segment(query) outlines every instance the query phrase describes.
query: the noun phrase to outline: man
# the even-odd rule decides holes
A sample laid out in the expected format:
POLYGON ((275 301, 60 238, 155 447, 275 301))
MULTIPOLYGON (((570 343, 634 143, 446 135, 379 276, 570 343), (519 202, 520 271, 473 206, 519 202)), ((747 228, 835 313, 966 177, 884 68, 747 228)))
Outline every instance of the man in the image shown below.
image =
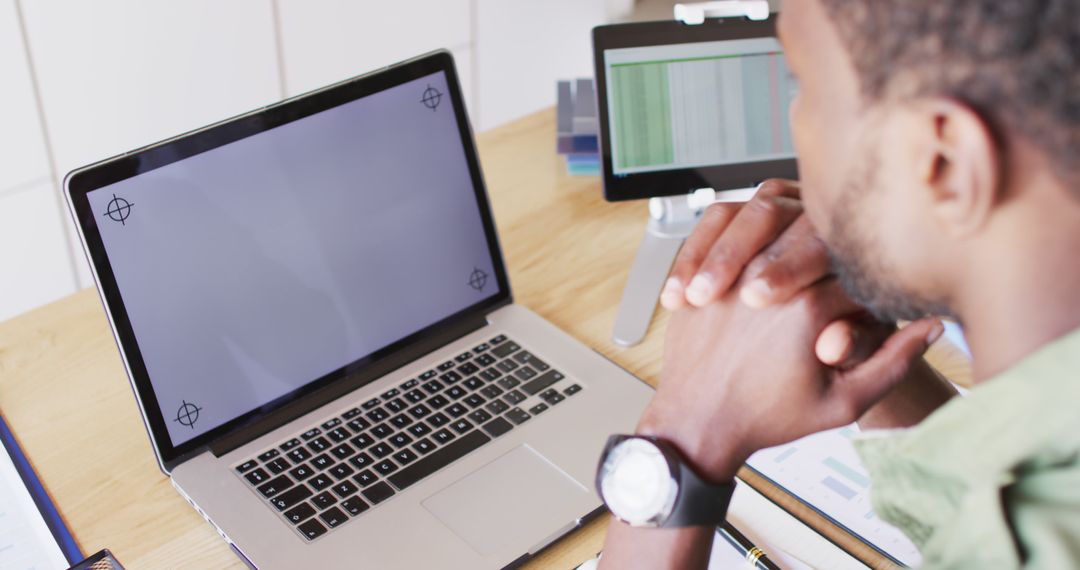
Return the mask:
MULTIPOLYGON (((677 310, 669 325, 662 382, 637 431, 670 443, 701 480, 722 485, 754 451, 856 420, 867 427, 914 427, 864 438, 856 446, 874 480, 873 499, 879 514, 900 528, 921 548, 926 568, 1080 568, 1080 280, 1080 0, 788 0, 781 18, 780 37, 801 91, 790 112, 803 182, 769 184, 746 207, 713 207, 683 250, 663 295, 664 305, 677 310), (965 398, 953 398, 920 357, 941 332, 941 324, 927 316, 949 316, 963 323, 973 355, 974 389, 965 398), (897 332, 868 322, 864 308, 883 321, 913 320, 897 332)), ((601 566, 618 569, 704 567, 713 535, 711 528, 642 529, 613 522, 601 566)))

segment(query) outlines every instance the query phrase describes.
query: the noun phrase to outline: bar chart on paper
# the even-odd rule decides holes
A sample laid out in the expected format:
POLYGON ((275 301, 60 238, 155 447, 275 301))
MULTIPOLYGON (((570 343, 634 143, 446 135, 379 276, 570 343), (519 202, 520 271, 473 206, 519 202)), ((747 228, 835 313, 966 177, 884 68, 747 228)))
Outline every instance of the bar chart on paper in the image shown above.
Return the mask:
POLYGON ((851 443, 851 438, 858 433, 855 425, 816 434, 786 445, 760 451, 751 457, 748 464, 760 473, 898 561, 910 567, 919 566, 921 559, 919 551, 902 532, 883 521, 874 513, 869 496, 871 481, 851 443))

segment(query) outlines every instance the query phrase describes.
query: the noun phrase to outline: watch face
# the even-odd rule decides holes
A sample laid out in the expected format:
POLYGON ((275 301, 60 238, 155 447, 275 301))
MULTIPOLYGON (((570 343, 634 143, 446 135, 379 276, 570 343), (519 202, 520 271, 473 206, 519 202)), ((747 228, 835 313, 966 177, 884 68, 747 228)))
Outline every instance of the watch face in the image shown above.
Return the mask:
POLYGON ((619 519, 636 526, 648 526, 662 523, 673 507, 677 493, 677 486, 667 459, 659 448, 649 440, 638 438, 630 438, 617 444, 607 455, 601 469, 600 493, 611 512, 619 519))

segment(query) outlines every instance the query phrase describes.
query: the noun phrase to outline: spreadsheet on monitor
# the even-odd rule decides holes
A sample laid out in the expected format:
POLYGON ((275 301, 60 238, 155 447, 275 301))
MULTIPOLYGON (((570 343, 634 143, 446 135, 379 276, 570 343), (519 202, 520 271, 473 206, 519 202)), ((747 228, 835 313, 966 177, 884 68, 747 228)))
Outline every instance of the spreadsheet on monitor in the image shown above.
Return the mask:
POLYGON ((788 108, 797 91, 797 84, 791 76, 779 43, 775 38, 750 39, 613 49, 603 52, 607 81, 607 101, 614 174, 621 175, 666 170, 794 158, 794 153, 788 121, 788 108))

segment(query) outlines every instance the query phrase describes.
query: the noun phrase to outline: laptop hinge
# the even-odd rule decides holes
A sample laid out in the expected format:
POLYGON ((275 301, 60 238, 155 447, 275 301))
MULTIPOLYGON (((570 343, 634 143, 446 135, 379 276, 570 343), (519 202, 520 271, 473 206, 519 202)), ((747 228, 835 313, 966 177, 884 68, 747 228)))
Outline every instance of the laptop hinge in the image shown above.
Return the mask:
POLYGON ((487 325, 486 314, 479 313, 462 319, 436 335, 417 342, 402 350, 366 367, 319 390, 304 396, 270 413, 211 442, 208 447, 217 458, 226 454, 281 426, 342 397, 353 391, 366 385, 443 347, 487 325))

